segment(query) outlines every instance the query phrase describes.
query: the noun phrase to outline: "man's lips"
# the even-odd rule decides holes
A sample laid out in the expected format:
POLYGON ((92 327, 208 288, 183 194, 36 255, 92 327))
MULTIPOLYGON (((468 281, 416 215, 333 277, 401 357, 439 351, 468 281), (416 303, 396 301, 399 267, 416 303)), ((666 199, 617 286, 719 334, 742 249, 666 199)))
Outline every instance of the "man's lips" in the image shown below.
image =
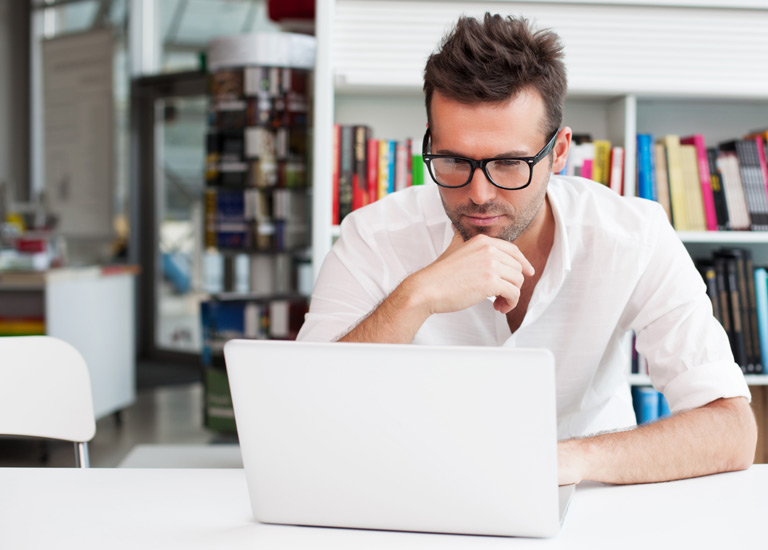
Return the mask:
POLYGON ((466 220, 474 225, 491 225, 502 217, 497 215, 495 216, 479 215, 477 216, 469 215, 465 215, 466 220))

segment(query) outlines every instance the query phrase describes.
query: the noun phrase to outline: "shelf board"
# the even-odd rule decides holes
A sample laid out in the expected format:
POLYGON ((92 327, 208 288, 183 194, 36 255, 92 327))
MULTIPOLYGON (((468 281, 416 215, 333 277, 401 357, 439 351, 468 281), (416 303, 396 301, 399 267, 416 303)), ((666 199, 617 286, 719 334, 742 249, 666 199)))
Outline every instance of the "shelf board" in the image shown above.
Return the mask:
MULTIPOLYGON (((749 386, 761 386, 768 385, 768 375, 764 374, 754 374, 750 375, 745 375, 745 380, 749 386)), ((651 384, 650 377, 646 375, 636 374, 628 374, 628 380, 631 386, 650 386, 651 384)))
POLYGON ((678 231, 677 233, 680 239, 685 243, 768 243, 768 232, 764 231, 678 231))

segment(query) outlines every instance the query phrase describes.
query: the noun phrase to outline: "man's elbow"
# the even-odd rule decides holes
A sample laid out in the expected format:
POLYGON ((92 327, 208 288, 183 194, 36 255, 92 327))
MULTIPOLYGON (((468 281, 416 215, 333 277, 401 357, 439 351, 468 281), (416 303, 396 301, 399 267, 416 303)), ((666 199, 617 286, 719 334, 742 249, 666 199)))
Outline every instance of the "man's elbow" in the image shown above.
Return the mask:
POLYGON ((722 405, 729 411, 728 420, 729 428, 734 437, 728 470, 734 471, 747 469, 753 464, 757 445, 758 433, 757 425, 754 413, 747 399, 741 397, 722 400, 722 405))

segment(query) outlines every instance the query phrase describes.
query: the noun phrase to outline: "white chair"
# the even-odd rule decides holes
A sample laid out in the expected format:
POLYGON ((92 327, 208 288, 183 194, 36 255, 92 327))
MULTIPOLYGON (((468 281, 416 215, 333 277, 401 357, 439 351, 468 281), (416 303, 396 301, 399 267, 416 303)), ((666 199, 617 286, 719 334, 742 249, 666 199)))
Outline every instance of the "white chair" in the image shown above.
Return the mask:
POLYGON ((95 434, 96 428, 89 372, 83 357, 73 346, 59 339, 47 336, 0 337, 0 434, 36 437, 71 441, 75 443, 76 466, 83 468, 90 467, 87 443, 95 434))

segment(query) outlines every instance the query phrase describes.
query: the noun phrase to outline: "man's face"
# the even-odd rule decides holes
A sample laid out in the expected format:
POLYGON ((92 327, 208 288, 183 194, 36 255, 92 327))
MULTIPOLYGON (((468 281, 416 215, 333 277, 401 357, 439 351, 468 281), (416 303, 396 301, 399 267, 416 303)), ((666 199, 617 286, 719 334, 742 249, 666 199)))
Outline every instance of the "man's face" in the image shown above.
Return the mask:
MULTIPOLYGON (((537 91, 525 90, 505 103, 493 104, 484 103, 469 105, 450 100, 435 92, 431 104, 431 117, 432 153, 455 155, 475 159, 502 157, 533 157, 546 145, 551 136, 544 133, 546 112, 544 103, 537 91)), ((535 164, 530 185, 522 190, 504 190, 494 186, 480 169, 475 170, 472 181, 464 187, 453 189, 439 188, 446 214, 465 240, 482 233, 512 242, 525 231, 542 209, 546 195, 546 188, 552 168, 552 156, 535 164)))

